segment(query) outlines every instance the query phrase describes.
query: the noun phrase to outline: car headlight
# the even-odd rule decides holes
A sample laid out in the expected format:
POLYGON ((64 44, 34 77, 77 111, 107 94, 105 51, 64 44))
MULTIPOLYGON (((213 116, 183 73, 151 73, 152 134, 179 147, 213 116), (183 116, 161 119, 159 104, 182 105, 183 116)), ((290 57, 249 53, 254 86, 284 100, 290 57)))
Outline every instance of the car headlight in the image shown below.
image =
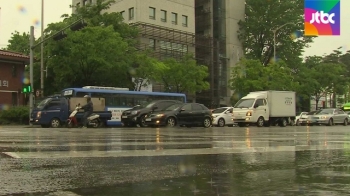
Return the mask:
POLYGON ((213 119, 214 118, 218 117, 218 115, 212 115, 213 119))
POLYGON ((322 116, 319 118, 324 119, 328 118, 326 117, 328 116, 322 116))
POLYGON ((41 112, 40 110, 37 114, 37 118, 40 118, 41 116, 41 112))
POLYGON ((252 111, 248 111, 246 114, 246 116, 252 116, 252 111))
POLYGON ((134 115, 135 115, 139 113, 139 111, 132 111, 131 114, 134 115))
POLYGON ((155 116, 159 117, 163 117, 165 115, 163 114, 158 114, 155 116))

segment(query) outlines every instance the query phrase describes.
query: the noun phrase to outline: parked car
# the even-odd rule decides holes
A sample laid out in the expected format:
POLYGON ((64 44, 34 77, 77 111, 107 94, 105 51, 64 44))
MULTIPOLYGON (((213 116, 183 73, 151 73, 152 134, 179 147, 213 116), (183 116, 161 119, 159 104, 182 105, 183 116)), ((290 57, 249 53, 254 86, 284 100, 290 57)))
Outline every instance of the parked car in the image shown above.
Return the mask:
POLYGON ((182 102, 174 100, 156 100, 158 101, 153 101, 147 104, 134 106, 132 109, 126 110, 122 113, 121 120, 123 126, 132 126, 139 125, 142 127, 146 126, 145 121, 145 116, 150 112, 156 111, 160 111, 176 103, 182 103, 182 102))
POLYGON ((298 126, 302 125, 306 125, 308 120, 308 112, 301 112, 300 114, 296 116, 295 121, 295 125, 298 126))
POLYGON ((233 107, 222 107, 215 109, 212 111, 213 123, 211 123, 215 126, 223 127, 224 126, 233 126, 234 124, 234 123, 232 119, 232 113, 233 107))
POLYGON ((343 124, 344 126, 348 125, 349 117, 343 110, 336 108, 326 108, 328 109, 323 109, 319 110, 312 114, 310 115, 309 113, 309 123, 310 125, 321 124, 325 124, 329 126, 331 126, 335 124, 343 124))
POLYGON ((212 123, 212 119, 211 112, 208 108, 201 104, 195 103, 187 103, 183 104, 174 104, 165 109, 161 111, 149 113, 146 117, 145 120, 146 125, 153 126, 166 126, 173 127, 177 125, 195 126, 197 125, 206 127, 211 127, 212 123))

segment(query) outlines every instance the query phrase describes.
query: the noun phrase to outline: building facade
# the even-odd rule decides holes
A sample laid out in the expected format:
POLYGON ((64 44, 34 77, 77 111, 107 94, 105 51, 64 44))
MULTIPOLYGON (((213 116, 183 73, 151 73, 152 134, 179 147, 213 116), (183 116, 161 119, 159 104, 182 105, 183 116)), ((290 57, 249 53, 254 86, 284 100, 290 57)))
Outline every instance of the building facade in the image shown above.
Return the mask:
POLYGON ((25 105, 24 96, 21 92, 22 87, 25 68, 25 65, 29 63, 29 56, 18 53, 2 50, 0 50, 0 109, 6 107, 25 105))
MULTIPOLYGON (((116 3, 110 7, 109 12, 121 12, 125 22, 131 25, 137 25, 140 29, 140 49, 153 49, 156 57, 160 59, 171 57, 176 59, 180 58, 187 53, 194 53, 199 64, 208 66, 209 70, 209 76, 210 90, 196 94, 196 101, 204 104, 212 108, 222 105, 230 105, 230 98, 233 92, 229 88, 228 82, 230 78, 231 68, 235 66, 239 59, 243 56, 243 52, 241 44, 237 37, 238 25, 239 20, 244 20, 245 0, 156 0, 116 0, 116 3)), ((95 0, 72 0, 72 5, 76 5, 83 6, 90 3, 95 3, 95 0)), ((153 85, 153 91, 164 91, 161 85, 153 85)))
POLYGON ((230 99, 233 92, 230 88, 229 82, 231 75, 231 70, 243 56, 244 52, 241 43, 238 38, 238 33, 239 27, 238 22, 245 19, 245 0, 195 0, 195 7, 197 47, 196 50, 197 58, 200 63, 208 65, 210 73, 210 78, 209 78, 211 89, 208 91, 197 94, 197 101, 213 107, 217 107, 221 105, 230 105, 230 99), (202 47, 199 43, 203 36, 206 43, 207 43, 207 47, 202 47))

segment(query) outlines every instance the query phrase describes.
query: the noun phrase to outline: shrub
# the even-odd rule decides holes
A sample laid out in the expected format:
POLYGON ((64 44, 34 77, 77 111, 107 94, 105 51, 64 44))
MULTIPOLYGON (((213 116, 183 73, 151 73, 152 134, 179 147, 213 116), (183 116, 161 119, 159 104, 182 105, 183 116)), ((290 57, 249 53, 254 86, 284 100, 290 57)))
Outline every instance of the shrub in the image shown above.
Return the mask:
POLYGON ((15 107, 11 107, 10 109, 0 111, 0 124, 29 124, 29 107, 27 106, 19 106, 15 107))

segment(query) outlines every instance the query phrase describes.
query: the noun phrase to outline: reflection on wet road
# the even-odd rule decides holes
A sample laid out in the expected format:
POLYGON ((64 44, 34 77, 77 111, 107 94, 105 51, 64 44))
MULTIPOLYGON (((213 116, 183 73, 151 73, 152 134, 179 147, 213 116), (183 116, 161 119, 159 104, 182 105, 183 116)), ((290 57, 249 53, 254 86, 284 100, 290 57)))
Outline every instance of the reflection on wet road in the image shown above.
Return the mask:
POLYGON ((119 128, 101 129, 64 129, 0 128, 0 195, 138 195, 270 195, 350 195, 350 167, 349 128, 342 126, 325 127, 316 125, 315 127, 259 128, 254 127, 244 128, 233 127, 221 128, 183 128, 179 129, 153 128, 123 129, 119 128))

